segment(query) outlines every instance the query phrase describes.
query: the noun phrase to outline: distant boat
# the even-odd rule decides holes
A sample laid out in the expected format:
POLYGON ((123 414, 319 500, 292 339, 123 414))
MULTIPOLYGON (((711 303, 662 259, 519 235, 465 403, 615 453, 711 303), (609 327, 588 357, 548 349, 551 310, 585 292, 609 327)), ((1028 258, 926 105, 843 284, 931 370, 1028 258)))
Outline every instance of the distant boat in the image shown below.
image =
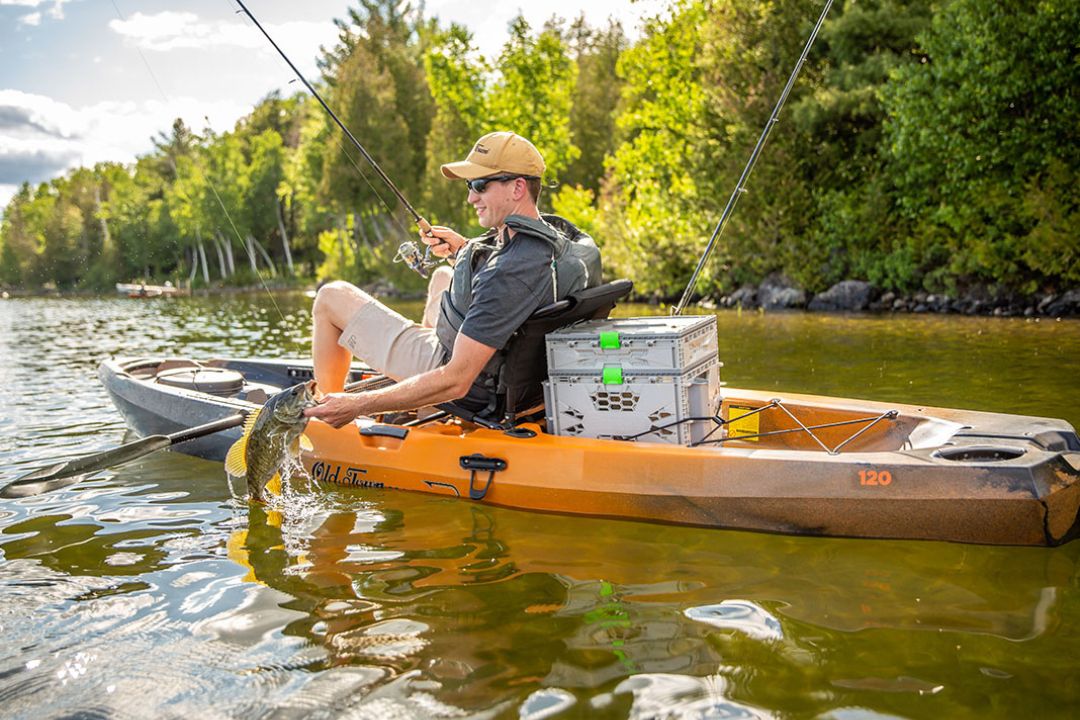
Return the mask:
POLYGON ((146 298, 168 296, 182 295, 187 294, 184 290, 174 287, 168 280, 164 285, 150 285, 142 283, 117 283, 115 286, 118 293, 131 298, 146 298))

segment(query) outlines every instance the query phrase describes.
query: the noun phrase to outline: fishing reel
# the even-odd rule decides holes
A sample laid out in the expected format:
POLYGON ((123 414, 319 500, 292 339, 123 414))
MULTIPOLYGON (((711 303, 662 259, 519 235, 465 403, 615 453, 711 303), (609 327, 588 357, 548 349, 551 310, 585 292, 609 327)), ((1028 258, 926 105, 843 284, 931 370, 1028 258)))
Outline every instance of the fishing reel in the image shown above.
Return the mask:
POLYGON ((429 275, 428 270, 438 264, 438 260, 431 257, 432 246, 428 245, 421 251, 416 241, 408 240, 401 243, 394 258, 394 262, 404 262, 413 270, 426 279, 429 275))

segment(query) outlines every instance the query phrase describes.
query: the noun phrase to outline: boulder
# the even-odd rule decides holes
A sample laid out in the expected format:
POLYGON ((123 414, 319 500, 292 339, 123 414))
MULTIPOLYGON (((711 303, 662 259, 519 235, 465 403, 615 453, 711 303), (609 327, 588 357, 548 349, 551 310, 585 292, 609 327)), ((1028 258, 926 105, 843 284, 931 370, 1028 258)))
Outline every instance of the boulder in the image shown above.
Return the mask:
POLYGON ((824 292, 817 295, 810 302, 809 309, 813 311, 839 311, 843 312, 860 311, 867 309, 870 304, 873 293, 873 287, 869 282, 853 280, 847 280, 836 284, 824 292))
POLYGON ((756 307, 757 301, 757 290, 752 286, 747 285, 740 288, 730 295, 726 304, 731 307, 737 306, 747 308, 756 307))
POLYGON ((1074 289, 1066 292, 1058 298, 1048 304, 1045 308, 1046 314, 1052 316, 1071 316, 1080 315, 1080 289, 1074 289))
POLYGON ((780 275, 771 275, 762 282, 757 291, 757 299, 761 307, 767 310, 799 308, 804 307, 806 303, 806 297, 804 291, 796 287, 786 278, 780 275))

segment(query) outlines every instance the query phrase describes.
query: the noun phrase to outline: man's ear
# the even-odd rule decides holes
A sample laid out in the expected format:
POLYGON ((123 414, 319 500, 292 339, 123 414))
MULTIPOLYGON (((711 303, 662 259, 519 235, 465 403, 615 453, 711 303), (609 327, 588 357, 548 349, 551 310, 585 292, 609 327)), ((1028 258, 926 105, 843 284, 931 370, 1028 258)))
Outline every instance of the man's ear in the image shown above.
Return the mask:
POLYGON ((522 200, 528 193, 528 188, 527 181, 523 178, 516 178, 514 181, 514 187, 513 198, 516 202, 522 200))

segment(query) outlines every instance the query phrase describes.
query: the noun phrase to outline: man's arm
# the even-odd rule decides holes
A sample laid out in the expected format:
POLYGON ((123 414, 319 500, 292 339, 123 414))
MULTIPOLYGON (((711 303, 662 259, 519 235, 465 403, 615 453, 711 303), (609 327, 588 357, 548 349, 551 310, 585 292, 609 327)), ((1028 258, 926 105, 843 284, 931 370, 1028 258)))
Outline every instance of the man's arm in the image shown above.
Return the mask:
POLYGON ((319 405, 305 410, 306 416, 324 421, 335 427, 342 427, 361 415, 372 415, 384 412, 408 410, 458 399, 466 395, 470 387, 497 349, 484 345, 459 332, 450 361, 445 365, 402 381, 388 388, 357 394, 335 393, 325 396, 319 405))

